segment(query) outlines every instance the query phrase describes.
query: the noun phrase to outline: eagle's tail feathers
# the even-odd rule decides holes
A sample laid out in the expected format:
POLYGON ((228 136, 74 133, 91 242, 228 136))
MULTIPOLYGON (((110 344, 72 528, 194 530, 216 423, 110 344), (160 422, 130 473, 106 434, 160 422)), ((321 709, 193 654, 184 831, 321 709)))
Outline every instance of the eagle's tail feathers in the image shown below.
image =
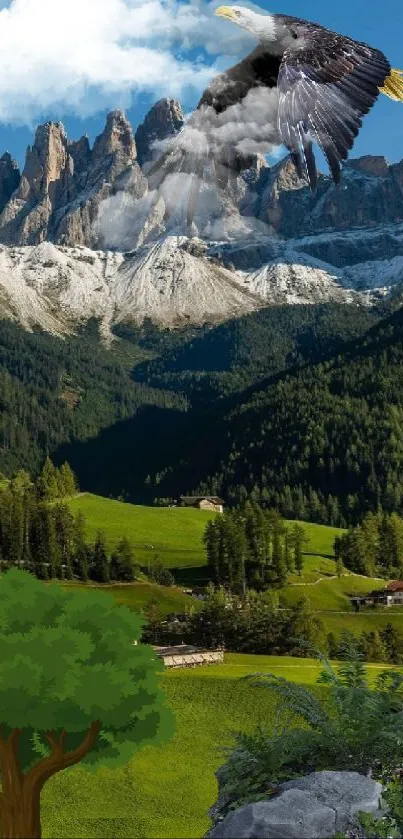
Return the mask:
POLYGON ((393 68, 386 79, 383 86, 379 88, 380 92, 387 96, 393 100, 403 102, 403 71, 393 68))

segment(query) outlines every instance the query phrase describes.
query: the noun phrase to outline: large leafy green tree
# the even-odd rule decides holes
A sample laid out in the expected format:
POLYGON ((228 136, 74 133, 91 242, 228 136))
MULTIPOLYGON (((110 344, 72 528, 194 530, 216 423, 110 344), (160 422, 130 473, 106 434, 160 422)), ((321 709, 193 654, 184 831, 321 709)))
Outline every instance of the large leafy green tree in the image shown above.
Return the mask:
POLYGON ((100 762, 125 762, 144 743, 163 740, 171 731, 172 719, 159 686, 158 674, 162 666, 155 658, 151 647, 134 643, 141 635, 141 618, 125 607, 117 606, 110 595, 94 591, 78 592, 63 589, 58 583, 44 584, 25 571, 12 569, 0 578, 0 760, 2 787, 0 795, 0 812, 3 835, 9 839, 37 839, 41 836, 40 795, 45 782, 56 773, 83 761, 94 767, 100 762))

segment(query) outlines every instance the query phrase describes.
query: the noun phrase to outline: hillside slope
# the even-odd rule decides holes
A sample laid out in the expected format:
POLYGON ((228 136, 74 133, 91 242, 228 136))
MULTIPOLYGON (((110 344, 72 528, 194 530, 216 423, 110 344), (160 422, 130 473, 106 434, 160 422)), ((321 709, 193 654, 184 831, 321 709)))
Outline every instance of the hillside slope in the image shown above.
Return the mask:
POLYGON ((221 407, 204 414, 198 425, 195 417, 186 440, 182 440, 182 465, 176 470, 171 469, 160 483, 161 494, 167 494, 177 480, 219 493, 229 498, 240 498, 251 492, 255 498, 280 508, 284 515, 342 525, 381 503, 388 510, 403 512, 403 439, 401 431, 403 416, 403 311, 399 310, 329 360, 296 369, 281 376, 269 378, 247 389, 221 407), (209 447, 207 436, 215 441, 209 447))

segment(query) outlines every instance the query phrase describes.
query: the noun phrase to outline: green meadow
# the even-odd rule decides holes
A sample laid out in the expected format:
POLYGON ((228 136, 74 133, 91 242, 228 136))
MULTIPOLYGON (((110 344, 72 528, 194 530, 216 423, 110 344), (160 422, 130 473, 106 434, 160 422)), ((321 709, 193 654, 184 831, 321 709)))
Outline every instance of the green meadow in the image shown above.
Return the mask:
POLYGON ((295 604, 302 594, 308 596, 315 610, 354 612, 350 600, 350 596, 367 593, 377 588, 382 588, 386 581, 349 574, 340 578, 323 579, 316 583, 288 585, 281 590, 281 599, 284 605, 290 606, 295 604))
MULTIPOLYGON (((98 530, 103 529, 109 549, 123 536, 127 536, 135 552, 137 562, 145 567, 152 556, 157 555, 167 568, 202 570, 206 563, 206 554, 203 542, 203 535, 207 522, 217 514, 209 512, 184 508, 165 508, 149 507, 129 504, 86 493, 83 493, 68 501, 70 508, 73 512, 82 511, 86 519, 88 539, 94 539, 98 530)), ((335 536, 343 531, 335 528, 303 522, 308 540, 302 580, 311 581, 323 576, 328 576, 334 573, 333 546, 335 536)), ((298 582, 299 578, 295 575, 291 580, 298 582)), ((289 521, 290 526, 296 522, 289 521)))
POLYGON ((334 540, 336 536, 339 536, 346 531, 339 528, 316 524, 309 522, 298 522, 289 520, 287 523, 291 526, 298 523, 303 525, 308 541, 306 549, 307 553, 330 558, 334 557, 334 540))
MULTIPOLYGON (((203 536, 206 524, 215 514, 197 510, 181 508, 155 508, 128 504, 85 493, 77 496, 68 502, 73 512, 81 510, 86 517, 88 538, 93 539, 100 528, 104 531, 109 549, 124 535, 132 544, 137 562, 145 568, 152 557, 158 556, 165 566, 173 569, 178 586, 169 589, 142 581, 131 585, 109 586, 117 601, 138 611, 152 600, 157 601, 161 616, 174 611, 183 612, 191 604, 197 608, 199 604, 183 593, 180 587, 207 583, 209 579, 203 536)), ((396 607, 368 609, 355 613, 351 604, 350 596, 364 593, 383 586, 383 581, 349 574, 337 579, 334 558, 334 538, 343 531, 336 528, 301 521, 307 536, 304 559, 304 568, 301 576, 291 575, 286 586, 280 592, 281 606, 289 609, 303 595, 308 597, 315 611, 324 623, 325 631, 338 635, 346 628, 356 633, 384 628, 389 622, 403 633, 403 612, 396 607)), ((288 521, 291 526, 296 522, 288 521)))
MULTIPOLYGON (((259 723, 271 728, 275 714, 273 701, 268 693, 240 680, 241 676, 260 671, 272 672, 299 683, 314 685, 319 672, 319 665, 314 660, 227 654, 224 664, 167 672, 161 676, 168 701, 175 712, 176 731, 169 743, 156 747, 148 747, 139 752, 126 767, 115 770, 102 768, 92 772, 81 768, 70 769, 54 777, 46 786, 42 797, 44 838, 57 836, 63 839, 89 839, 127 837, 195 839, 203 836, 209 827, 208 810, 216 798, 217 788, 214 772, 224 761, 223 747, 231 744, 233 730, 253 730, 259 723)), ((374 676, 385 667, 370 664, 367 669, 374 676)))
POLYGON ((156 604, 159 616, 163 617, 170 613, 184 613, 190 606, 196 609, 201 608, 201 602, 184 593, 178 586, 166 587, 152 583, 140 581, 132 584, 124 584, 98 585, 91 583, 85 584, 65 582, 64 586, 84 592, 90 588, 99 588, 112 594, 119 605, 124 605, 138 612, 143 610, 151 602, 156 604))
POLYGON ((146 567, 151 558, 157 556, 167 568, 192 568, 206 565, 206 555, 203 543, 203 535, 207 522, 217 514, 194 509, 182 508, 164 508, 137 506, 85 493, 77 496, 68 502, 72 512, 82 511, 87 521, 87 535, 89 539, 94 539, 98 530, 103 530, 109 548, 113 547, 123 535, 128 538, 134 550, 136 561, 146 567))

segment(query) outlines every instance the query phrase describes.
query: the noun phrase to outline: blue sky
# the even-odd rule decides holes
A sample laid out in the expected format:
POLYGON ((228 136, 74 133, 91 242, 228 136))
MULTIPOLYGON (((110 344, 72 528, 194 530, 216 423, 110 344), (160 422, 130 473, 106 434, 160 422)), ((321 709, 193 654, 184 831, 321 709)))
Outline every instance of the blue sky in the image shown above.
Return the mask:
MULTIPOLYGON (((250 49, 251 43, 228 22, 213 17, 213 8, 220 4, 193 0, 191 5, 172 0, 71 0, 67 7, 64 0, 0 0, 0 67, 0 154, 7 149, 23 164, 26 146, 32 142, 34 126, 48 119, 62 120, 72 140, 87 132, 91 141, 103 128, 107 111, 114 107, 125 107, 134 127, 140 122, 153 102, 162 95, 178 96, 189 111, 195 104, 208 76, 208 64, 218 69, 228 66, 250 49)), ((264 10, 294 15, 316 21, 330 28, 376 46, 385 52, 394 67, 403 67, 403 47, 401 33, 403 14, 401 0, 383 0, 383 4, 354 0, 345 0, 324 4, 322 0, 286 0, 280 5, 259 4, 264 10)), ((392 163, 403 158, 403 106, 381 96, 372 112, 366 117, 352 155, 384 154, 392 163)))

